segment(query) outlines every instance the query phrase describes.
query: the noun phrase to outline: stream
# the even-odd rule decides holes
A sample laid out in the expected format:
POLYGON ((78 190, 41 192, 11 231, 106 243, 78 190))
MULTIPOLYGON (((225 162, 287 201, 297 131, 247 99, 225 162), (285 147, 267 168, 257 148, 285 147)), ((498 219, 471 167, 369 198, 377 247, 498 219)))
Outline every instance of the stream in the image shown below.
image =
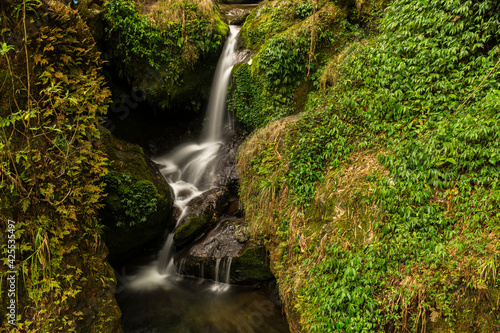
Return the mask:
MULTIPOLYGON (((289 333, 288 325, 283 315, 276 292, 262 288, 243 287, 229 284, 232 257, 218 259, 214 272, 215 280, 182 276, 182 262, 175 261, 174 231, 166 236, 163 247, 157 255, 150 258, 142 258, 135 264, 128 264, 117 277, 119 281, 116 296, 122 312, 122 327, 124 332, 145 333, 161 332, 178 333, 289 333)), ((216 168, 219 157, 219 150, 231 125, 226 114, 226 93, 235 59, 235 49, 239 27, 230 25, 230 32, 217 65, 206 115, 207 120, 199 142, 183 144, 164 156, 158 156, 152 160, 160 166, 160 170, 168 181, 174 192, 174 205, 179 212, 177 222, 177 227, 184 217, 190 202, 214 186, 217 172, 216 168)))

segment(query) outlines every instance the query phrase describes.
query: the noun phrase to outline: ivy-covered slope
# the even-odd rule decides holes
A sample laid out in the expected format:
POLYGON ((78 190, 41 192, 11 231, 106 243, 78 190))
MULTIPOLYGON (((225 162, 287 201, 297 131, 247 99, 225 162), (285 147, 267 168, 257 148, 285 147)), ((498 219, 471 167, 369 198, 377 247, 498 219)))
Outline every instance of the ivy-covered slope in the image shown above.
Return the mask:
POLYGON ((3 309, 15 299, 16 303, 17 326, 13 327, 2 313, 0 330, 31 332, 120 332, 120 311, 113 296, 115 281, 112 269, 105 261, 107 250, 101 239, 101 228, 97 219, 97 212, 101 205, 106 158, 95 145, 99 137, 98 125, 106 111, 110 95, 100 71, 101 59, 88 28, 75 11, 56 1, 31 1, 5 0, 0 3, 1 30, 0 57, 0 195, 1 298, 0 302, 3 309), (6 280, 8 270, 17 271, 15 298, 9 295, 6 280), (15 255, 9 260, 8 253, 15 255))
MULTIPOLYGON (((374 21, 357 23, 349 12, 338 22, 325 28, 312 23, 316 36, 348 23, 352 27, 334 38, 346 41, 327 61, 317 64, 315 76, 311 75, 311 90, 302 113, 273 122, 255 131, 240 151, 239 166, 242 173, 241 193, 248 219, 255 233, 267 241, 292 330, 296 332, 490 332, 500 330, 498 303, 500 292, 498 277, 500 246, 500 111, 500 2, 492 0, 478 2, 446 0, 394 0, 383 13, 377 29, 374 21)), ((297 31, 304 23, 298 22, 283 33, 267 36, 256 59, 236 70, 234 91, 253 92, 241 86, 238 71, 244 70, 247 82, 268 81, 269 76, 262 68, 262 54, 295 27, 297 31)), ((246 109, 239 119, 251 129, 270 121, 264 105, 271 99, 278 100, 280 93, 276 90, 259 105, 246 109), (244 119, 265 119, 249 123, 244 119)), ((277 57, 275 66, 284 65, 285 80, 288 57, 277 57)), ((308 74, 303 64, 294 77, 303 80, 308 74)), ((275 1, 275 8, 288 1, 275 1)), ((299 49, 297 57, 307 57, 299 49)))
POLYGON ((297 113, 303 109, 309 91, 317 88, 319 71, 331 57, 339 52, 347 42, 370 30, 369 21, 376 17, 386 1, 382 0, 361 2, 351 1, 301 1, 279 1, 267 2, 255 9, 247 19, 241 30, 240 47, 249 49, 257 53, 251 62, 237 65, 234 71, 234 84, 230 94, 229 102, 230 108, 235 114, 242 128, 246 131, 250 131, 273 120, 297 113))
POLYGON ((146 94, 149 102, 162 110, 179 108, 188 109, 192 105, 199 106, 203 99, 208 97, 210 83, 217 60, 229 28, 222 20, 222 16, 214 0, 160 0, 148 5, 132 0, 107 0, 104 5, 104 18, 106 23, 105 56, 121 79, 125 79, 131 86, 138 87, 146 94))

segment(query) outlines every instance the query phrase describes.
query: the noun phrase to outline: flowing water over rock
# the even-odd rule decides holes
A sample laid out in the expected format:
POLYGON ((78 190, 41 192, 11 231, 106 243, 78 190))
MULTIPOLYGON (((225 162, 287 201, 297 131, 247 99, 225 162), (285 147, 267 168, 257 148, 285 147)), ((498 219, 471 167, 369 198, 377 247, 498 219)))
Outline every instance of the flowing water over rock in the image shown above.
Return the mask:
MULTIPOLYGON (((157 257, 146 266, 125 268, 119 276, 120 284, 116 295, 123 314, 122 324, 124 332, 190 332, 194 333, 259 332, 289 332, 288 326, 271 294, 249 288, 245 288, 229 285, 233 257, 217 258, 213 275, 215 280, 194 279, 181 276, 185 260, 181 260, 176 264, 174 259, 176 235, 175 230, 166 237, 164 245, 157 257)), ((217 195, 224 195, 224 191, 213 187, 217 182, 218 154, 224 140, 224 133, 232 126, 226 120, 226 91, 235 60, 234 56, 238 30, 236 26, 230 26, 231 31, 216 69, 207 115, 207 125, 202 133, 201 142, 181 145, 172 152, 155 160, 174 192, 177 211, 177 228, 195 228, 199 225, 187 225, 193 220, 198 223, 210 224, 210 214, 214 214, 218 208, 216 201, 217 195), (199 209, 203 207, 204 216, 196 215, 194 205, 199 209), (205 202, 202 197, 209 198, 205 202)))

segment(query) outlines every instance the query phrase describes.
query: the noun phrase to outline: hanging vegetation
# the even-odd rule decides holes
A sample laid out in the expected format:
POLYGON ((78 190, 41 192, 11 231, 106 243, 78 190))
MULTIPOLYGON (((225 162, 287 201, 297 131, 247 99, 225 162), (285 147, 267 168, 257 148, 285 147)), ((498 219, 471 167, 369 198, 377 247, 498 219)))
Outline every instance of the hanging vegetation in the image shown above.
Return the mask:
MULTIPOLYGON (((100 238, 101 228, 96 217, 101 204, 106 158, 94 145, 99 138, 98 125, 106 111, 110 95, 100 71, 101 59, 86 25, 65 5, 52 1, 1 1, 0 9, 2 34, 0 63, 1 93, 0 117, 0 224, 2 228, 0 239, 2 259, 7 260, 7 252, 14 249, 15 259, 9 262, 11 271, 16 271, 16 329, 20 331, 54 332, 59 331, 112 332, 119 331, 119 310, 113 296, 115 280, 112 270, 105 261, 106 249, 100 238), (16 241, 7 243, 7 220, 13 221, 9 239, 16 241)), ((2 308, 13 299, 4 294, 6 272, 2 269, 2 308)), ((13 327, 2 315, 2 328, 13 327)))

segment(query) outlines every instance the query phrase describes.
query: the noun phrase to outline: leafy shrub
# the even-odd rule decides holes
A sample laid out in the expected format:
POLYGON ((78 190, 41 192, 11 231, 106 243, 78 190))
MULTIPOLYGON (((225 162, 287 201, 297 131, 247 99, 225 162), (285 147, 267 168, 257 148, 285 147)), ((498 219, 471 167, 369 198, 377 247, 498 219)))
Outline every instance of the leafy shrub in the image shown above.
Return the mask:
MULTIPOLYGON (((14 44, 16 52, 9 52, 9 47, 1 47, 7 51, 0 56, 0 76, 5 83, 0 88, 0 174, 0 213, 2 230, 7 230, 7 220, 15 221, 15 265, 17 286, 16 293, 17 310, 15 331, 88 331, 108 332, 119 324, 120 312, 113 295, 114 276, 111 268, 104 259, 107 251, 101 246, 101 228, 96 214, 102 206, 103 188, 102 178, 106 171, 106 159, 104 153, 96 148, 95 142, 99 140, 98 124, 102 121, 110 101, 111 92, 106 86, 101 70, 102 60, 88 27, 75 11, 57 1, 33 1, 5 0, 0 3, 2 37, 7 45, 14 44)), ((0 331, 10 331, 14 328, 3 316, 0 331)), ((3 257, 7 259, 7 241, 2 241, 0 248, 3 257)), ((8 300, 2 288, 1 304, 5 307, 8 300)), ((6 240, 2 231, 1 239, 6 240)))
POLYGON ((297 18, 302 20, 308 17, 313 13, 314 6, 313 4, 309 2, 305 2, 305 3, 298 5, 296 9, 295 10, 295 15, 297 18))
POLYGON ((107 186, 106 190, 113 198, 109 200, 117 201, 115 205, 118 210, 123 212, 123 215, 116 217, 118 227, 122 227, 126 225, 131 227, 146 222, 148 216, 156 212, 158 208, 157 190, 151 182, 145 180, 134 182, 129 174, 123 173, 117 175, 110 173, 105 178, 107 186))

